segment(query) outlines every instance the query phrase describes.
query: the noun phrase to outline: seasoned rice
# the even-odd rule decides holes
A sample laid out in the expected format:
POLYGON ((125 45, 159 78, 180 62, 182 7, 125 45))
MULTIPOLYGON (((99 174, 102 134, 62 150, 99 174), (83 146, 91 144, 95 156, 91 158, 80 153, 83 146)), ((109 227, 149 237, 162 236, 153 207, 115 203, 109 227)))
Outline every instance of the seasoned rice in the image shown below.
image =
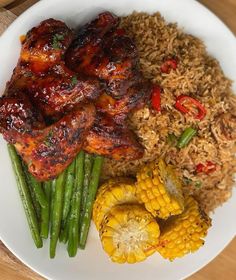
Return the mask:
POLYGON ((161 157, 165 159, 167 163, 173 164, 176 168, 183 181, 185 192, 193 194, 198 200, 204 209, 208 212, 213 210, 231 197, 233 182, 233 175, 236 170, 235 145, 236 135, 236 98, 231 91, 231 82, 224 74, 217 60, 213 58, 208 54, 202 41, 178 29, 177 25, 166 23, 159 13, 152 15, 141 13, 135 13, 123 18, 121 24, 135 41, 140 55, 140 67, 145 77, 155 83, 161 86, 162 90, 161 97, 161 113, 154 112, 148 105, 144 108, 133 113, 129 118, 130 127, 137 133, 140 142, 145 148, 145 154, 142 159, 130 162, 119 162, 106 158, 103 170, 103 178, 118 176, 134 176, 141 165, 161 157), (181 113, 174 108, 176 97, 182 94, 189 95, 199 100, 207 110, 207 114, 202 122, 181 113), (168 144, 168 135, 174 133, 177 137, 189 126, 198 128, 198 134, 187 147, 180 150, 168 144), (178 60, 178 68, 167 74, 161 73, 160 67, 164 59, 175 56, 178 60), (207 175, 202 173, 196 174, 196 165, 210 161, 217 165, 217 170, 207 175))

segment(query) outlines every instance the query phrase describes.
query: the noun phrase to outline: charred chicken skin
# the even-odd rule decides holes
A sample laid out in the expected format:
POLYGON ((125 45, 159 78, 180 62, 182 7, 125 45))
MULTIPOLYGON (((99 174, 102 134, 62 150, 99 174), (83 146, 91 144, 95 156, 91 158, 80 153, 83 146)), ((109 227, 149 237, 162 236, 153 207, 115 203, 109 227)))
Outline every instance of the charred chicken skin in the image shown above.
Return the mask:
POLYGON ((30 134, 33 128, 39 130, 45 128, 45 123, 43 118, 41 114, 35 109, 33 107, 30 101, 26 95, 23 92, 19 98, 15 97, 4 97, 0 98, 0 133, 2 133, 6 141, 13 144, 26 134, 30 134))
POLYGON ((145 81, 141 81, 135 84, 127 89, 126 95, 119 99, 118 100, 112 97, 108 94, 104 92, 100 95, 96 102, 96 106, 97 110, 107 114, 111 117, 118 123, 123 122, 126 118, 129 113, 135 110, 142 108, 146 103, 150 96, 151 88, 151 84, 145 81))
POLYGON ((54 65, 61 62, 63 55, 64 57, 65 52, 71 43, 74 37, 74 32, 66 26, 66 24, 60 21, 52 19, 49 19, 44 21, 38 26, 31 29, 26 35, 25 40, 24 39, 20 56, 20 63, 28 65, 30 70, 35 73, 40 73, 44 72, 48 70, 54 65))
POLYGON ((84 68, 91 64, 93 57, 100 53, 102 46, 102 41, 106 33, 108 32, 117 26, 120 20, 115 16, 108 12, 100 13, 99 16, 94 20, 80 28, 77 35, 75 40, 74 40, 66 53, 65 60, 68 67, 72 69, 76 72, 80 72, 84 70, 84 68))
POLYGON ((38 106, 44 115, 52 117, 59 114, 59 115, 69 111, 74 108, 77 104, 86 101, 90 101, 94 100, 100 95, 101 89, 99 81, 96 79, 80 75, 79 77, 73 72, 68 69, 64 64, 59 64, 61 65, 57 65, 43 77, 32 77, 31 81, 28 87, 28 93, 30 98, 35 105, 38 106))
POLYGON ((6 140, 10 143, 14 144, 19 154, 28 166, 29 170, 39 181, 43 181, 53 179, 65 169, 72 161, 83 145, 85 138, 89 130, 92 126, 95 118, 95 109, 92 104, 82 105, 67 114, 55 123, 49 126, 46 126, 42 119, 41 115, 30 103, 27 98, 21 99, 4 97, 0 99, 0 122, 1 128, 0 130, 6 140))
POLYGON ((134 134, 124 125, 120 125, 115 122, 112 118, 104 114, 97 113, 95 122, 86 139, 87 140, 84 146, 84 150, 90 153, 98 154, 112 158, 118 160, 133 160, 142 157, 144 152, 143 148, 138 142, 134 134))
POLYGON ((20 58, 11 79, 7 84, 4 96, 0 98, 0 131, 8 142, 14 144, 18 152, 28 166, 30 172, 40 181, 52 179, 58 176, 72 161, 78 152, 83 148, 88 152, 103 155, 118 160, 134 160, 142 157, 144 152, 143 148, 138 142, 134 134, 127 128, 125 121, 128 113, 143 106, 149 97, 151 90, 151 86, 142 76, 138 68, 138 55, 134 42, 125 34, 124 30, 118 28, 119 19, 107 12, 101 14, 90 23, 80 28, 77 37, 63 22, 52 19, 48 19, 30 30, 23 40, 20 58))
POLYGON ((42 181, 53 179, 63 171, 73 160, 82 147, 85 138, 94 121, 95 115, 95 109, 92 104, 88 104, 77 108, 77 109, 67 114, 54 124, 45 128, 45 129, 38 131, 33 130, 31 135, 28 135, 15 144, 16 149, 28 166, 29 171, 39 180, 42 181))
POLYGON ((88 99, 96 99, 101 91, 101 86, 98 80, 94 78, 86 77, 83 75, 78 75, 65 66, 63 59, 66 50, 69 46, 74 36, 73 32, 62 22, 52 19, 48 19, 28 32, 23 42, 21 54, 18 64, 8 85, 8 95, 15 95, 19 89, 24 90, 29 96, 33 104, 39 107, 45 117, 60 115, 64 114, 66 109, 73 109, 73 106, 88 99))
POLYGON ((96 55, 92 60, 90 65, 85 68, 85 72, 92 76, 95 76, 102 80, 105 83, 107 91, 113 98, 119 99, 125 95, 128 88, 138 81, 139 77, 137 70, 138 55, 137 50, 132 39, 125 35, 124 30, 118 29, 114 31, 107 34, 103 44, 102 45, 101 52, 96 55))
MULTIPOLYGON (((102 34, 103 38, 101 37, 94 47, 94 38, 92 37, 87 39, 85 45, 81 44, 83 42, 83 34, 79 34, 76 40, 74 41, 66 54, 66 64, 78 73, 82 72, 94 77, 98 77, 106 86, 107 92, 114 98, 119 98, 126 94, 128 88, 140 78, 136 76, 137 70, 138 53, 134 43, 125 33, 124 29, 114 29, 114 26, 110 26, 112 30, 106 34, 102 34), (84 57, 84 49, 88 49, 90 50, 84 57)), ((101 36, 99 32, 98 36, 101 36)))
POLYGON ((29 98, 34 105, 40 109, 44 117, 50 117, 57 118, 74 108, 77 104, 86 101, 90 101, 94 100, 99 96, 102 89, 98 80, 93 78, 83 76, 79 76, 75 73, 71 71, 62 63, 56 65, 43 76, 38 76, 33 73, 29 76, 27 71, 18 72, 18 74, 9 82, 7 94, 9 96, 17 96, 21 93, 18 91, 22 91, 26 92, 29 98))

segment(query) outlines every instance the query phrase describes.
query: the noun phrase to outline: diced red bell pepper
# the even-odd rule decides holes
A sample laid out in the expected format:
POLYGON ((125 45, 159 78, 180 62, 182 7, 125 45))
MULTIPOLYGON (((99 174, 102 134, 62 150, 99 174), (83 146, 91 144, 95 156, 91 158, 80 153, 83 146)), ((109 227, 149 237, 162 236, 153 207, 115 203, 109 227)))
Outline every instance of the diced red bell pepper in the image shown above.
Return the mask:
POLYGON ((201 163, 199 163, 198 165, 197 163, 196 170, 197 173, 202 173, 204 169, 205 166, 201 163))
POLYGON ((161 110, 161 88, 159 86, 155 85, 154 84, 152 91, 151 97, 152 107, 158 112, 162 111, 161 110))
POLYGON ((187 95, 182 95, 178 97, 177 97, 175 105, 176 109, 183 113, 189 114, 189 113, 194 116, 195 120, 196 119, 202 120, 206 115, 206 110, 205 108, 198 100, 187 95), (192 112, 191 112, 190 108, 187 108, 187 107, 189 104, 191 108, 191 105, 195 105, 194 106, 198 111, 198 113, 196 114, 192 112), (183 104, 188 101, 188 105, 187 104, 183 104))
POLYGON ((215 171, 216 171, 216 166, 217 168, 216 164, 210 161, 207 161, 205 165, 201 163, 199 163, 196 167, 196 172, 198 173, 202 173, 209 174, 215 171))
POLYGON ((178 63, 176 59, 172 58, 173 59, 169 59, 165 60, 161 66, 161 68, 160 68, 162 73, 166 73, 169 74, 171 70, 171 69, 176 70, 177 68, 178 63))

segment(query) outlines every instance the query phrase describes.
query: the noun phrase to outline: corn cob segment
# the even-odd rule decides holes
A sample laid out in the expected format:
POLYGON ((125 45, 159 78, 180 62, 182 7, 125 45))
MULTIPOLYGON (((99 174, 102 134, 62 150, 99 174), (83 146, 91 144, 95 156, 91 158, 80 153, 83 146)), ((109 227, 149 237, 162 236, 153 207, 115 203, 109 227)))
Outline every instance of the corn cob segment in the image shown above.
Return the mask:
POLYGON ((151 214, 147 212, 143 206, 134 204, 130 205, 125 204, 121 205, 118 205, 112 208, 109 213, 106 214, 99 232, 103 248, 110 257, 112 261, 119 263, 132 263, 141 262, 156 251, 156 246, 158 245, 160 232, 158 224, 151 214))
POLYGON ((206 235, 208 230, 211 225, 211 219, 200 209, 198 204, 196 200, 191 197, 187 197, 185 203, 185 210, 181 215, 173 217, 168 220, 163 222, 161 226, 161 231, 160 242, 157 251, 165 258, 170 260, 174 260, 176 258, 181 257, 189 253, 191 253, 199 249, 204 243, 203 239, 206 235))
POLYGON ((117 178, 115 179, 110 179, 99 188, 95 202, 93 208, 93 219, 96 226, 99 231, 99 229, 101 224, 104 216, 112 207, 119 204, 128 203, 137 203, 137 199, 135 195, 135 187, 134 180, 133 180, 129 178, 117 178))
POLYGON ((184 200, 182 192, 182 186, 175 173, 174 169, 169 165, 167 167, 165 163, 162 159, 158 162, 153 162, 149 164, 144 166, 137 174, 136 195, 139 200, 139 202, 143 203, 148 211, 153 214, 154 217, 158 217, 162 219, 166 219, 173 215, 177 215, 183 212, 184 208, 184 200))

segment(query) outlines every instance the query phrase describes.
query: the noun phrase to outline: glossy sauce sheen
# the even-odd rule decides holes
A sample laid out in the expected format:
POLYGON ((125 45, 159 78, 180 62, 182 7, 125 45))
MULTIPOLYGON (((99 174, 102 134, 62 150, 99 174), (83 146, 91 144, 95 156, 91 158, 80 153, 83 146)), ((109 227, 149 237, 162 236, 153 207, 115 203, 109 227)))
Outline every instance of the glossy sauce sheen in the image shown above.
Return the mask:
POLYGON ((62 22, 57 20, 51 19, 46 20, 30 30, 22 41, 22 48, 20 58, 11 78, 7 85, 4 96, 0 100, 0 131, 7 141, 15 145, 16 149, 28 166, 29 170, 38 180, 42 181, 54 178, 64 170, 72 161, 81 148, 89 152, 106 156, 119 160, 134 160, 142 157, 144 152, 143 148, 138 142, 135 135, 126 127, 126 119, 129 112, 144 106, 150 97, 151 84, 144 79, 138 68, 138 54, 134 42, 126 35, 124 30, 118 28, 119 18, 106 11, 91 22, 80 28, 77 35, 62 22))

